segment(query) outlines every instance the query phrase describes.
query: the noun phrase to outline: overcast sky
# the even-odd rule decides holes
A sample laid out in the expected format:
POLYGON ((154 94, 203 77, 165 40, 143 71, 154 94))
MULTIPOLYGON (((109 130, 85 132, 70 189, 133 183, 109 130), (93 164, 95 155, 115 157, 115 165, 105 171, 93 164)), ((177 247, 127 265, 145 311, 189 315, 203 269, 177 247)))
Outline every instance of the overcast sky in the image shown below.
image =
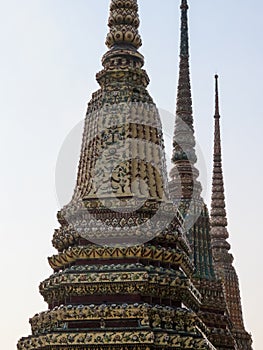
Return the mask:
MULTIPOLYGON (((55 170, 59 152, 68 134, 84 117, 87 103, 98 86, 95 80, 95 73, 101 69, 100 58, 106 50, 105 43, 109 0, 0 0, 0 106, 1 118, 0 139, 1 179, 0 183, 1 235, 1 346, 7 350, 15 349, 15 344, 20 337, 30 333, 28 319, 38 312, 47 309, 38 290, 38 284, 52 273, 46 258, 55 252, 51 244, 53 230, 58 227, 55 215, 63 203, 57 201, 55 182, 55 170)), ((220 94, 224 171, 230 239, 242 290, 242 303, 247 330, 253 333, 254 349, 261 350, 263 342, 262 323, 262 297, 263 293, 262 270, 262 182, 263 114, 262 110, 263 50, 262 30, 263 16, 263 5, 261 0, 189 0, 191 64, 195 125, 197 141, 205 161, 200 165, 206 200, 210 202, 214 95, 213 76, 216 71, 220 76, 220 94)), ((145 67, 151 79, 149 89, 157 105, 165 111, 174 113, 178 67, 179 0, 140 0, 141 33, 143 40, 142 52, 146 60, 145 67)), ((73 161, 72 180, 73 185, 79 145, 77 141, 72 152, 73 161)), ((172 114, 164 113, 164 125, 173 125, 173 118, 165 117, 172 114)))

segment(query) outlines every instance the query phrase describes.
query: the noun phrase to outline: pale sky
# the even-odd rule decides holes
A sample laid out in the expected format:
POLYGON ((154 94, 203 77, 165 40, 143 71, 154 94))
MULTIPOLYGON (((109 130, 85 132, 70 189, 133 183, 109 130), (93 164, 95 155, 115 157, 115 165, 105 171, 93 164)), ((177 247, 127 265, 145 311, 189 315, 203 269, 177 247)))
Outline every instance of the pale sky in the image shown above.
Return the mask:
MULTIPOLYGON (((100 58, 106 50, 104 43, 107 31, 108 0, 0 0, 0 105, 1 117, 0 140, 0 156, 2 168, 0 185, 1 201, 1 213, 0 230, 2 251, 0 257, 2 271, 1 296, 1 347, 7 350, 15 349, 17 340, 30 333, 28 321, 35 313, 45 310, 46 306, 38 292, 38 284, 53 272, 47 262, 47 257, 54 253, 51 242, 54 229, 58 227, 56 213, 62 205, 57 202, 55 183, 55 171, 58 154, 67 135, 84 118, 87 101, 98 87, 94 76, 101 68, 100 58)), ((261 220, 262 216, 262 184, 263 114, 262 110, 263 52, 262 30, 263 20, 263 4, 261 0, 189 0, 190 34, 192 84, 196 137, 205 161, 200 168, 204 180, 206 167, 208 174, 205 197, 210 203, 214 94, 213 77, 216 72, 220 75, 220 93, 224 172, 230 239, 236 267, 240 280, 244 316, 247 330, 253 334, 254 349, 261 350, 263 342, 262 324, 263 300, 262 264, 261 260, 263 241, 261 220)), ((174 113, 178 68, 179 0, 139 0, 143 46, 140 51, 144 54, 146 61, 145 67, 151 79, 149 90, 158 106, 167 111, 174 113)))

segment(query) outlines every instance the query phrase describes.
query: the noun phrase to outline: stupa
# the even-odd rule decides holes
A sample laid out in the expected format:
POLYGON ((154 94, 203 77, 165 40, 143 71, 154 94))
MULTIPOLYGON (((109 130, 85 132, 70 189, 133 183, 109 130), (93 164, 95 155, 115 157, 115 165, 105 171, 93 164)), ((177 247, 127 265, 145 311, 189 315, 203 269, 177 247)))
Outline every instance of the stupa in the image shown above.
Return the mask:
POLYGON ((201 185, 198 179, 198 171, 195 165, 196 161, 190 81, 187 12, 188 5, 186 0, 182 0, 180 65, 173 159, 174 165, 169 182, 167 173, 162 128, 159 112, 147 89, 149 78, 143 67, 145 59, 139 51, 142 42, 138 29, 140 25, 137 0, 110 0, 109 31, 106 41, 108 49, 102 59, 103 68, 96 77, 100 87, 93 95, 88 105, 83 135, 76 185, 71 201, 57 213, 59 228, 55 230, 52 242, 58 253, 49 258, 49 263, 53 271, 52 275, 40 284, 40 292, 47 304, 47 310, 37 314, 30 319, 32 334, 19 340, 17 350, 133 350, 212 349, 217 350, 244 349, 240 337, 249 343, 251 338, 235 321, 228 296, 228 291, 224 286, 228 278, 225 272, 233 265, 222 265, 218 259, 218 251, 215 216, 217 212, 214 205, 212 212, 212 231, 207 208, 201 196, 201 185))

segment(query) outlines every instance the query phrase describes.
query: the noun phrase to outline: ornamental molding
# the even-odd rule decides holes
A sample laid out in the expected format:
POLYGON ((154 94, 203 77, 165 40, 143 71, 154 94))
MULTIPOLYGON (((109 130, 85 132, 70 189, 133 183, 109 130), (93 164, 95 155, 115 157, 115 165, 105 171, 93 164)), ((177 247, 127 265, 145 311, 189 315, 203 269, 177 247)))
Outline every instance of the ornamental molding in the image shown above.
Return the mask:
POLYGON ((193 266, 188 256, 183 252, 179 252, 174 249, 170 248, 159 247, 148 245, 143 245, 127 247, 102 247, 94 245, 89 246, 79 246, 70 248, 63 252, 48 258, 50 266, 55 270, 58 270, 68 266, 70 264, 74 263, 78 260, 94 259, 94 264, 97 259, 108 259, 139 258, 143 260, 154 261, 158 261, 161 263, 169 263, 173 266, 180 266, 187 275, 191 275, 193 270, 193 266))
POLYGON ((60 349, 68 349, 71 347, 75 346, 75 349, 87 349, 87 345, 92 349, 105 349, 105 347, 112 350, 114 346, 120 345, 125 346, 125 345, 150 346, 161 346, 168 350, 169 349, 194 349, 198 350, 215 349, 201 333, 197 334, 198 328, 197 328, 192 334, 186 335, 184 333, 176 334, 172 334, 165 332, 144 331, 120 332, 104 331, 100 332, 82 333, 56 333, 48 334, 37 337, 32 336, 32 337, 25 339, 21 339, 18 344, 18 350, 47 350, 51 347, 57 347, 60 349), (103 346, 98 348, 99 345, 103 346))
POLYGON ((199 328, 207 332, 207 328, 197 316, 196 314, 186 309, 179 308, 175 309, 170 307, 165 307, 157 305, 153 306, 148 304, 126 304, 118 305, 114 304, 110 305, 82 305, 74 306, 70 305, 57 307, 51 310, 35 315, 30 321, 32 332, 34 336, 45 333, 52 332, 56 332, 60 330, 67 331, 69 323, 73 321, 83 323, 83 321, 88 321, 92 322, 97 321, 98 327, 103 328, 107 327, 107 321, 116 319, 129 320, 138 320, 138 327, 147 328, 151 327, 156 328, 174 330, 178 332, 184 332, 186 331, 191 333, 196 332, 195 326, 198 325, 199 328))

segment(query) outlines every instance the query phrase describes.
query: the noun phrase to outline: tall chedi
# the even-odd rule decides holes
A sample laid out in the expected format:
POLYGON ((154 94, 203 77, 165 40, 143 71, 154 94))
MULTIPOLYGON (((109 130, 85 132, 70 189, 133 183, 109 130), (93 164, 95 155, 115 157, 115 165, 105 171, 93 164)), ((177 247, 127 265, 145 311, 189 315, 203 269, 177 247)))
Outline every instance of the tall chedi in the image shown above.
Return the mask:
POLYGON ((47 311, 37 314, 30 319, 32 335, 21 339, 18 344, 18 350, 107 350, 214 349, 206 336, 210 331, 197 315, 201 306, 201 295, 192 282, 194 267, 191 261, 190 248, 186 238, 181 216, 168 198, 167 180, 162 130, 158 111, 146 88, 150 80, 143 68, 144 59, 137 49, 142 45, 138 31, 139 23, 137 0, 112 0, 110 5, 109 32, 106 42, 109 49, 102 59, 103 70, 96 75, 100 88, 92 97, 87 110, 76 187, 71 201, 58 214, 60 228, 54 232, 53 245, 59 252, 48 259, 54 273, 40 284, 40 292, 49 306, 47 311))
POLYGON ((215 77, 215 113, 214 118, 215 122, 214 137, 214 155, 212 192, 211 213, 211 229, 212 249, 215 268, 216 273, 219 278, 222 279, 227 306, 230 317, 233 324, 233 328, 232 332, 237 342, 238 349, 243 350, 251 350, 252 346, 251 336, 246 332, 243 321, 242 310, 238 278, 236 271, 233 265, 233 256, 229 253, 230 245, 227 241, 229 237, 227 229, 227 220, 225 206, 224 185, 222 167, 221 145, 220 126, 219 100, 218 83, 218 74, 215 77))
POLYGON ((196 166, 197 158, 195 148, 195 143, 191 90, 190 78, 189 57, 188 18, 187 14, 188 8, 187 0, 182 0, 181 7, 181 25, 179 77, 177 95, 175 130, 174 134, 172 162, 174 165, 170 173, 171 180, 169 186, 171 197, 178 202, 181 211, 185 217, 186 225, 190 230, 189 241, 193 248, 193 258, 195 266, 195 274, 201 277, 214 278, 214 273, 212 263, 212 256, 210 246, 210 239, 208 227, 204 227, 204 221, 208 221, 209 216, 205 205, 201 196, 202 188, 198 180, 199 172, 196 166), (198 231, 198 225, 193 225, 200 216, 202 233, 198 231))
POLYGON ((188 11, 188 5, 187 0, 182 0, 181 5, 181 31, 179 77, 177 96, 176 117, 173 145, 173 154, 172 159, 173 167, 170 173, 171 180, 169 186, 171 197, 178 205, 185 221, 185 225, 188 230, 188 238, 192 251, 192 259, 195 268, 194 275, 194 281, 195 285, 202 294, 203 301, 199 315, 210 329, 209 339, 217 349, 236 349, 236 344, 233 336, 231 332, 232 326, 227 310, 222 283, 215 275, 212 256, 210 229, 210 222, 207 207, 201 195, 202 188, 198 180, 199 172, 196 167, 197 158, 195 148, 195 142, 190 78, 189 57, 188 11))

